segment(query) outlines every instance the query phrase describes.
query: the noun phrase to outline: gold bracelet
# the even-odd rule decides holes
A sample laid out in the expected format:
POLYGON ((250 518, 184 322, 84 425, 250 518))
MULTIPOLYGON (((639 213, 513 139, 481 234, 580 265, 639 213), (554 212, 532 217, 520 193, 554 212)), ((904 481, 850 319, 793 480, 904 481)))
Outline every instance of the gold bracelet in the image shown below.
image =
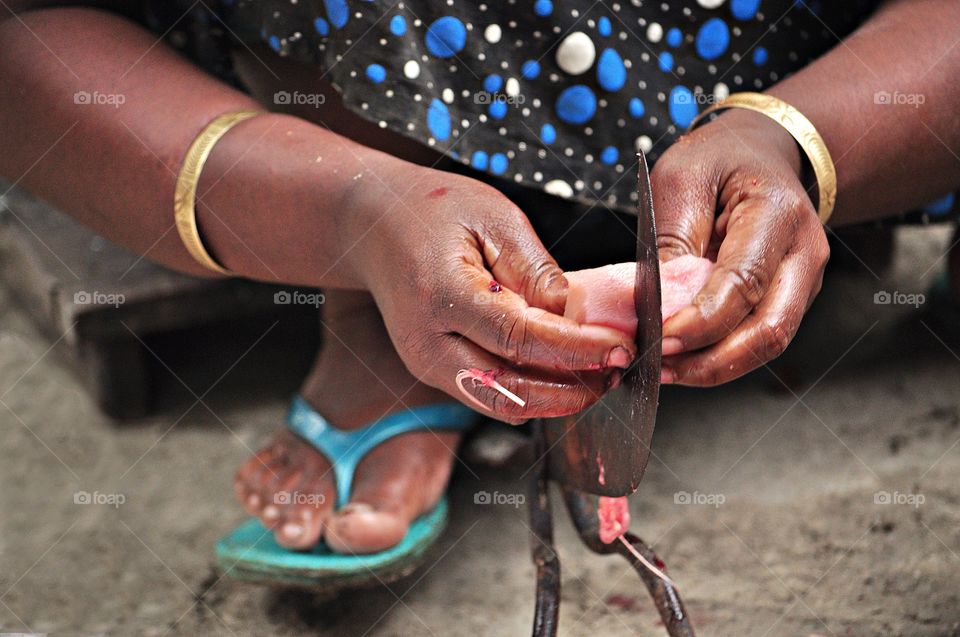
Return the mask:
POLYGON ((211 270, 224 275, 233 276, 231 272, 215 261, 204 246, 198 230, 196 218, 196 194, 201 171, 215 144, 235 125, 260 113, 260 111, 245 110, 228 113, 219 116, 204 128, 191 145, 186 154, 176 182, 174 206, 175 223, 181 240, 192 257, 202 265, 211 270))
POLYGON ((796 109, 784 101, 771 95, 749 92, 730 94, 727 98, 711 106, 697 116, 687 129, 693 131, 709 114, 723 109, 740 108, 758 112, 777 122, 797 141, 811 164, 819 187, 818 204, 818 216, 822 224, 826 224, 832 213, 836 202, 837 190, 837 177, 834 163, 823 139, 810 120, 796 109))

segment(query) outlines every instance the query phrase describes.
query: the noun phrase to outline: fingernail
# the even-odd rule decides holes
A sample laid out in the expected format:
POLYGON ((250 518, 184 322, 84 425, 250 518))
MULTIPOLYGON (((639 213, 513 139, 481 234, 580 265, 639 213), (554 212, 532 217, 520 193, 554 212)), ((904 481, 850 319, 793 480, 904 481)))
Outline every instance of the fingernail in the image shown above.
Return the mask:
POLYGON ((259 508, 260 504, 261 504, 261 500, 258 494, 252 494, 248 496, 246 501, 248 506, 252 508, 259 508))
POLYGON ((291 539, 295 539, 301 536, 304 531, 304 527, 299 524, 292 523, 288 523, 283 525, 282 529, 282 533, 287 537, 291 539))
POLYGON ((672 369, 666 368, 662 368, 661 373, 660 380, 661 384, 672 384, 675 380, 675 375, 672 369))
POLYGON ((676 337, 664 337, 661 344, 662 355, 667 356, 677 354, 683 351, 683 343, 681 339, 676 337))
POLYGON ((630 355, 628 350, 621 346, 616 346, 609 354, 606 361, 606 367, 617 367, 622 368, 627 367, 631 359, 630 355))
POLYGON ((607 390, 614 389, 620 386, 622 378, 621 372, 615 370, 609 377, 607 381, 607 390))
POLYGON ((270 521, 274 520, 279 517, 279 509, 275 506, 271 504, 264 508, 262 515, 265 519, 270 521))

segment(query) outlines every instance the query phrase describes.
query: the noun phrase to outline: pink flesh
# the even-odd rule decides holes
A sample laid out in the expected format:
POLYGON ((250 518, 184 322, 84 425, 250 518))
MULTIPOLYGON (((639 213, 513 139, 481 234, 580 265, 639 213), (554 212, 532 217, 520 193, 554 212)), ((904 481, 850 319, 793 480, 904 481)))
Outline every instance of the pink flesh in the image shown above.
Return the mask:
MULTIPOLYGON (((581 323, 597 324, 615 328, 631 335, 635 334, 637 322, 633 296, 636 272, 636 263, 621 263, 598 268, 565 273, 569 286, 565 315, 581 323)), ((661 317, 665 321, 692 302, 711 274, 715 264, 710 260, 689 255, 685 255, 661 264, 660 268, 661 284, 661 317)))
MULTIPOLYGON (((565 273, 569 286, 565 316, 578 322, 602 325, 618 329, 632 337, 636 334, 637 320, 633 296, 636 272, 636 263, 622 263, 594 269, 565 273)), ((711 260, 688 255, 660 264, 661 290, 661 314, 663 322, 692 302, 708 279, 715 266, 711 260)), ((626 497, 599 497, 598 510, 600 539, 608 545, 628 530, 630 520, 626 497)), ((599 455, 597 461, 600 485, 605 483, 603 464, 599 455)))
POLYGON ((627 531, 630 523, 630 516, 626 497, 608 497, 600 496, 598 506, 599 528, 599 534, 601 541, 607 544, 614 542, 617 538, 627 531))

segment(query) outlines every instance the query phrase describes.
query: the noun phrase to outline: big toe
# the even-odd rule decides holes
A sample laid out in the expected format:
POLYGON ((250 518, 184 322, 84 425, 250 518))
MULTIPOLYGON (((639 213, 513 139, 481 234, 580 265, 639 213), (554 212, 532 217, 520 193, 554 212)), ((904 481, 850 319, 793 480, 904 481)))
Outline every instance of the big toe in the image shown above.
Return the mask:
POLYGON ((398 511, 382 508, 385 503, 373 504, 362 502, 353 502, 334 515, 328 522, 324 537, 327 544, 334 552, 348 554, 358 554, 379 552, 398 544, 406 534, 411 521, 410 517, 398 511))
POLYGON ((324 538, 330 549, 338 553, 355 554, 378 552, 398 544, 405 536, 413 520, 436 505, 444 490, 451 470, 457 438, 455 434, 436 434, 428 432, 418 432, 387 441, 369 454, 358 467, 350 503, 327 520, 324 538))

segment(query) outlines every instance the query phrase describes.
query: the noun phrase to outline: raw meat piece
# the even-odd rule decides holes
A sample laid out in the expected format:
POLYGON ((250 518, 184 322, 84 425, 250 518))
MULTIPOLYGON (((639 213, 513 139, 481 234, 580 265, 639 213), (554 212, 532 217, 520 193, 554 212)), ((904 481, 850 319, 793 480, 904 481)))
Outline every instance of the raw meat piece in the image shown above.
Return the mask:
MULTIPOLYGON (((609 326, 631 335, 636 333, 637 320, 634 307, 633 290, 635 283, 636 263, 621 263, 598 268, 565 273, 569 286, 565 315, 581 323, 588 323, 609 326)), ((692 302, 711 274, 715 265, 711 260, 690 255, 685 255, 660 264, 661 286, 661 314, 664 321, 692 302)))
POLYGON ((630 518, 627 497, 610 497, 600 496, 598 504, 599 530, 599 536, 602 542, 609 544, 616 540, 622 534, 627 531, 630 523, 630 518))

